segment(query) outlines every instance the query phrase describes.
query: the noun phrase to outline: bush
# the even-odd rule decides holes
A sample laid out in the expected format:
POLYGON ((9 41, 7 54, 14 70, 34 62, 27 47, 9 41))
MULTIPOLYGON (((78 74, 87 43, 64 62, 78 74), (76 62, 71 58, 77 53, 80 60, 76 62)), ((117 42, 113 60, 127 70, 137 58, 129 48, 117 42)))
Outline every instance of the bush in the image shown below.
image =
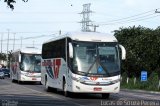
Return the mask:
POLYGON ((147 81, 141 81, 140 77, 138 78, 136 78, 136 83, 134 83, 134 77, 130 78, 129 77, 128 85, 127 83, 126 79, 127 81, 127 78, 126 73, 122 74, 122 78, 121 85, 122 88, 134 89, 149 90, 158 91, 159 90, 160 91, 160 89, 158 89, 158 87, 159 81, 158 74, 154 72, 152 72, 148 78, 147 81))

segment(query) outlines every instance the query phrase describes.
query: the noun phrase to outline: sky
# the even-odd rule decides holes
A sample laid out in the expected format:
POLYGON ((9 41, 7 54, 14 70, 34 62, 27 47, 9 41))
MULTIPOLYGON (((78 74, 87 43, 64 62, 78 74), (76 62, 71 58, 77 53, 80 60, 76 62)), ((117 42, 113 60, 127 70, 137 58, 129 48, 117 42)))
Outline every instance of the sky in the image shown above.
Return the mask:
MULTIPOLYGON (((12 10, 1 0, 0 3, 0 42, 0 50, 5 53, 7 52, 7 47, 9 51, 30 46, 34 46, 41 49, 42 43, 58 35, 61 29, 62 34, 68 32, 77 32, 81 31, 82 24, 78 22, 82 21, 83 15, 78 13, 83 12, 83 4, 91 3, 90 9, 92 12, 90 15, 90 20, 93 22, 89 24, 98 25, 95 31, 114 35, 113 30, 117 30, 121 27, 139 26, 140 25, 144 27, 150 28, 154 29, 160 26, 160 13, 155 13, 155 10, 160 11, 160 0, 29 0, 25 3, 21 0, 16 0, 16 3, 14 5, 16 9, 12 10)), ((90 28, 92 31, 93 29, 91 26, 90 28)))

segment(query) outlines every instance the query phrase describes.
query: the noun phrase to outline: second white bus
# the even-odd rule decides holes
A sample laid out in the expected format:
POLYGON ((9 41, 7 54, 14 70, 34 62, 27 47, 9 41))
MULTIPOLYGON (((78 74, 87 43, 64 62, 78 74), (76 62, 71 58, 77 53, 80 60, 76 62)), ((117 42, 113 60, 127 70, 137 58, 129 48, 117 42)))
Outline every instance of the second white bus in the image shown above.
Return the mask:
POLYGON ((27 48, 20 49, 13 52, 11 57, 10 66, 11 77, 12 81, 18 81, 18 83, 24 82, 27 81, 41 82, 41 50, 37 48, 33 47, 25 47, 27 48))

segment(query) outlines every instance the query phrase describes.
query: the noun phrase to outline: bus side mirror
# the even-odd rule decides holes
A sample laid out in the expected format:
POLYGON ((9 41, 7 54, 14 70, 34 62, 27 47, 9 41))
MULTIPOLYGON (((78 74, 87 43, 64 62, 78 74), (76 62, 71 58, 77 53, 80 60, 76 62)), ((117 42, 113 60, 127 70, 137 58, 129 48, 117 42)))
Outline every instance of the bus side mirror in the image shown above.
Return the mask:
POLYGON ((126 51, 124 47, 125 46, 119 45, 120 48, 122 53, 121 55, 121 59, 124 60, 126 59, 126 51))
POLYGON ((72 43, 69 43, 69 57, 72 58, 73 58, 73 47, 72 43))
POLYGON ((21 62, 21 54, 19 54, 19 60, 17 61, 21 62))

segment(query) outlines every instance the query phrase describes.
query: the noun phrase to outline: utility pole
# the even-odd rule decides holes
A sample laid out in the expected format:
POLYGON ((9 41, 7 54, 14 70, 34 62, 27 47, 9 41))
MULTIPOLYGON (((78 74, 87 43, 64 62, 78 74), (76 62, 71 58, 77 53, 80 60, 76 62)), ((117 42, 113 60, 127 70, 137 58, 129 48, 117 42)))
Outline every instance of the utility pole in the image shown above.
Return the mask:
MULTIPOLYGON (((159 79, 158 90, 160 89, 160 77, 159 79)), ((160 10, 159 12, 156 8, 155 13, 160 13, 160 10)))
POLYGON ((7 29, 8 33, 7 44, 7 53, 8 55, 8 51, 9 43, 9 34, 10 32, 9 31, 11 30, 7 29))
POLYGON ((89 23, 93 21, 90 20, 90 13, 92 13, 92 11, 90 9, 91 3, 87 3, 89 4, 83 4, 83 11, 79 14, 83 14, 83 18, 81 22, 79 23, 82 23, 82 31, 86 32, 90 32, 89 25, 91 24, 89 23))
POLYGON ((22 50, 22 36, 21 39, 21 43, 20 47, 22 50))
POLYGON ((1 33, 1 54, 2 52, 2 45, 3 37, 3 33, 1 33))
POLYGON ((94 32, 96 32, 96 27, 99 27, 99 25, 95 25, 91 24, 93 25, 87 25, 90 26, 94 28, 93 31, 94 32))
POLYGON ((15 34, 17 33, 12 33, 14 34, 13 45, 13 50, 14 52, 15 42, 15 34))
POLYGON ((7 60, 7 68, 8 66, 8 59, 9 61, 8 56, 9 58, 8 53, 9 41, 9 34, 10 32, 9 31, 11 30, 7 29, 8 30, 8 34, 7 43, 7 56, 6 54, 7 60))
POLYGON ((33 41, 33 48, 34 46, 34 39, 33 41))
POLYGON ((61 30, 59 30, 59 35, 61 35, 61 30))
POLYGON ((94 28, 94 32, 96 32, 96 27, 99 27, 99 25, 95 25, 93 26, 94 28))

